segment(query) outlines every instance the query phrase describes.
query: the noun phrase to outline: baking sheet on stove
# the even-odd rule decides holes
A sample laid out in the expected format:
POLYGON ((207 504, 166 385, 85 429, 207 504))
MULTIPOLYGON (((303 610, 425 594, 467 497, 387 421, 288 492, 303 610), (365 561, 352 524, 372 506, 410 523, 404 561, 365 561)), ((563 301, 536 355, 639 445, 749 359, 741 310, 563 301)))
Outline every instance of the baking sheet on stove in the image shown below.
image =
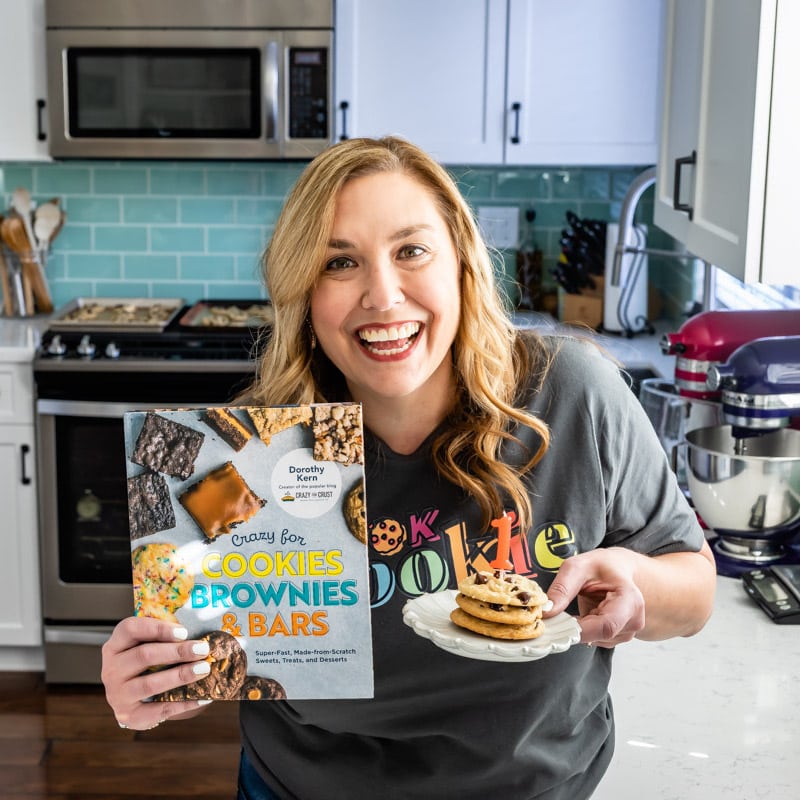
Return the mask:
POLYGON ((255 328, 274 323, 274 312, 269 301, 263 300, 211 300, 197 302, 180 317, 179 324, 186 327, 210 329, 239 328, 248 327, 255 328))
POLYGON ((175 317, 184 306, 185 300, 176 298, 76 298, 58 311, 48 327, 55 331, 71 331, 83 329, 107 332, 125 331, 138 332, 162 331, 175 317))

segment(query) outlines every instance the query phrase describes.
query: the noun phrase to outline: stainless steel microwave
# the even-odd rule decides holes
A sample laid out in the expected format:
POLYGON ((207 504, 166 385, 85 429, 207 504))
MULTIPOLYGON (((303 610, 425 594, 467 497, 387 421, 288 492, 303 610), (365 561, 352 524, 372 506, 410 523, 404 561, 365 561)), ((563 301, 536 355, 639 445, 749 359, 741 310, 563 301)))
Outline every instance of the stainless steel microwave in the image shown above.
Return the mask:
POLYGON ((50 154, 55 158, 250 159, 311 158, 332 142, 333 0, 45 0, 50 154))

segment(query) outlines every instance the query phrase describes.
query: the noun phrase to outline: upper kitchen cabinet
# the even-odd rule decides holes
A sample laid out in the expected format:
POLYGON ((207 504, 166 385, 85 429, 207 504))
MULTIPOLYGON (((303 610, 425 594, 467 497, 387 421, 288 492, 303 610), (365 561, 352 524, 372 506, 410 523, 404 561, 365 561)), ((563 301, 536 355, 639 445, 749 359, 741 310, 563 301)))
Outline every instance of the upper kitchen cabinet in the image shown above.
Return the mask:
POLYGON ((550 0, 510 0, 506 84, 506 135, 504 152, 506 163, 517 164, 643 165, 655 163, 659 136, 661 48, 664 13, 663 0, 572 0, 563 3, 550 0))
POLYGON ((654 223, 684 244, 690 252, 749 283, 797 284, 797 269, 793 262, 794 242, 792 197, 800 178, 800 159, 796 146, 799 130, 794 79, 800 72, 800 54, 796 45, 800 29, 800 4, 791 0, 669 0, 666 33, 662 135, 657 168, 654 223))
POLYGON ((336 5, 336 85, 337 137, 398 133, 418 144, 445 163, 490 164, 655 164, 658 136, 663 0, 573 0, 569 4, 546 0, 339 0, 336 5))
POLYGON ((44 0, 0 0, 0 73, 4 77, 0 83, 0 106, 3 110, 3 121, 0 125, 0 160, 41 160, 49 158, 45 130, 46 81, 44 0))
POLYGON ((453 163, 501 163, 503 158, 504 100, 507 0, 357 0, 337 0, 335 29, 337 138, 398 134, 410 139, 441 161, 453 163))

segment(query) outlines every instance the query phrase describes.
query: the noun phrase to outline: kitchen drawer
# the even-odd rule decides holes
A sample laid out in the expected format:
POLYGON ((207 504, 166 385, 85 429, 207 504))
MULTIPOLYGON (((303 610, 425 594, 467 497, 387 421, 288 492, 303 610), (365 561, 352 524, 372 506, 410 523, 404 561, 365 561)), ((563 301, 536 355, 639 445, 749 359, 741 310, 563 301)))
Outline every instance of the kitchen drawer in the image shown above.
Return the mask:
POLYGON ((33 408, 33 380, 32 371, 29 364, 0 364, 0 424, 9 423, 31 423, 34 417, 33 408))

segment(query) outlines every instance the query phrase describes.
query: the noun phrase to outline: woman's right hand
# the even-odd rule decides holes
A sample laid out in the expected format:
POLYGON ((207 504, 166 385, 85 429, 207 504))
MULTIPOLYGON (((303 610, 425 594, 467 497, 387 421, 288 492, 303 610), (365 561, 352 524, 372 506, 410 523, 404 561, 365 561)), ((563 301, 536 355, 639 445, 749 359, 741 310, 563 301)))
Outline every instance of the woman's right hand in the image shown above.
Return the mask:
POLYGON ((143 617, 129 617, 118 623, 111 636, 102 648, 102 680, 105 687, 107 700, 120 726, 136 730, 148 730, 171 718, 192 716, 210 701, 146 702, 149 698, 160 693, 194 681, 208 674, 210 667, 205 659, 209 651, 208 642, 200 640, 187 641, 187 630, 179 625, 153 618, 143 617), (162 670, 164 664, 174 665, 162 670))

